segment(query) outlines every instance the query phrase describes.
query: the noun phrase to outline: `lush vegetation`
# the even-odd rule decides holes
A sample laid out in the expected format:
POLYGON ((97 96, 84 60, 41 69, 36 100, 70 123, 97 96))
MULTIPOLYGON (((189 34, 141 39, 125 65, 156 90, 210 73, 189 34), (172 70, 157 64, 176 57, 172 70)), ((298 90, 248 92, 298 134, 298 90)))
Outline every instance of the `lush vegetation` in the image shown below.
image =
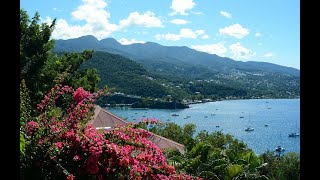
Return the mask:
POLYGON ((170 179, 193 178, 183 173, 177 174, 174 167, 168 164, 164 155, 160 149, 149 140, 150 134, 146 130, 135 128, 135 125, 130 125, 115 127, 109 131, 99 131, 86 122, 92 119, 93 108, 92 99, 104 92, 100 92, 92 94, 85 90, 81 87, 76 90, 68 86, 57 85, 47 94, 42 102, 38 106, 37 111, 41 114, 34 119, 28 119, 25 126, 21 126, 25 136, 25 145, 21 159, 21 171, 25 179, 99 179, 170 179), (73 99, 65 101, 64 107, 59 106, 58 101, 66 97, 70 97, 73 99))
MULTIPOLYGON (((209 133, 203 130, 195 136, 195 124, 186 124, 183 128, 171 122, 166 124, 155 121, 144 120, 137 124, 114 127, 110 130, 98 130, 87 123, 92 119, 95 99, 108 94, 110 90, 103 88, 97 91, 100 71, 81 65, 91 61, 93 51, 88 51, 57 54, 52 54, 53 41, 49 38, 54 27, 55 21, 50 25, 44 24, 38 24, 40 17, 38 13, 30 20, 26 12, 21 9, 20 14, 21 35, 20 48, 21 71, 20 100, 20 175, 21 179, 169 179, 269 179, 300 179, 300 157, 295 153, 289 153, 281 157, 269 152, 258 156, 242 142, 229 135, 225 135, 220 132, 209 133), (187 151, 182 155, 177 151, 162 151, 149 140, 150 134, 146 129, 150 131, 178 142, 184 144, 187 151)), ((143 77, 149 73, 142 69, 135 72, 143 77)), ((155 93, 160 93, 167 89, 160 89, 155 93)), ((119 73, 112 75, 116 78, 122 74, 119 73)), ((122 69, 118 66, 119 70, 126 72, 126 68, 122 69)), ((111 54, 109 59, 116 59, 119 57, 113 58, 111 54)), ((151 91, 143 88, 140 91, 151 91)), ((151 92, 149 96, 156 96, 151 92)), ((175 96, 170 100, 175 100, 175 96)), ((165 81, 164 77, 161 81, 165 81)))
POLYGON ((177 171, 200 177, 204 179, 268 179, 272 180, 281 179, 288 179, 292 180, 296 179, 300 179, 300 156, 296 153, 289 153, 280 157, 273 152, 266 152, 258 156, 243 142, 236 139, 232 136, 228 134, 226 135, 219 131, 213 132, 211 134, 206 131, 201 131, 195 136, 196 125, 192 124, 186 124, 182 127, 179 126, 173 123, 159 123, 155 124, 147 125, 144 124, 140 126, 145 129, 183 144, 186 146, 186 154, 181 154, 177 151, 170 151, 166 152, 166 156, 169 162, 174 166, 177 171))
POLYGON ((44 24, 38 25, 40 17, 37 12, 31 22, 26 12, 20 9, 20 23, 22 27, 21 36, 22 40, 20 45, 22 49, 20 53, 21 62, 20 111, 20 178, 25 179, 65 179, 69 180, 76 179, 200 179, 181 173, 177 174, 174 167, 168 164, 162 151, 149 140, 150 134, 145 130, 136 128, 135 125, 130 125, 115 127, 110 131, 99 131, 87 122, 93 118, 94 106, 93 102, 96 98, 108 92, 107 90, 90 93, 89 90, 95 90, 99 78, 96 71, 91 69, 79 69, 80 64, 91 58, 91 51, 80 53, 67 53, 60 56, 51 54, 51 46, 47 47, 46 44, 54 43, 49 40, 55 20, 51 26, 44 24), (80 86, 75 89, 67 85, 80 86), (42 99, 37 98, 44 94, 42 99), (42 47, 38 49, 32 46, 42 47))
POLYGON ((101 81, 99 85, 100 87, 106 85, 115 88, 115 90, 122 93, 135 95, 147 97, 162 97, 167 95, 165 88, 159 84, 149 79, 148 78, 149 73, 139 64, 124 57, 119 55, 112 54, 101 52, 95 52, 91 61, 85 63, 80 67, 85 68, 96 68, 101 76, 101 81))
POLYGON ((39 25, 40 17, 39 13, 36 13, 34 17, 30 20, 27 12, 21 9, 20 12, 20 78, 25 80, 25 84, 29 91, 29 95, 32 100, 32 108, 35 108, 37 103, 39 103, 42 98, 55 84, 55 80, 59 74, 63 74, 65 81, 64 83, 72 86, 76 88, 84 85, 88 91, 92 92, 97 90, 97 85, 100 79, 96 70, 88 69, 79 70, 79 66, 84 62, 92 58, 92 51, 88 51, 86 50, 80 53, 65 53, 60 56, 52 54, 52 50, 54 46, 54 41, 49 39, 55 26, 55 19, 50 26, 44 23, 39 25))
POLYGON ((178 76, 179 69, 189 69, 189 68, 177 68, 177 65, 170 65, 170 67, 177 70, 169 74, 169 70, 166 71, 152 68, 153 66, 147 66, 148 70, 140 64, 122 56, 103 52, 95 52, 91 61, 86 62, 81 65, 81 68, 96 68, 101 78, 100 87, 106 85, 113 88, 117 92, 151 98, 161 98, 164 100, 196 100, 211 99, 215 100, 228 99, 255 98, 294 98, 298 97, 300 92, 299 77, 278 73, 271 73, 261 72, 257 73, 245 72, 233 72, 229 74, 218 72, 213 73, 203 69, 203 67, 191 67, 188 75, 183 73, 178 76), (206 74, 205 78, 193 78, 197 76, 190 75, 194 73, 200 72, 206 74), (172 99, 167 98, 168 94, 172 99))

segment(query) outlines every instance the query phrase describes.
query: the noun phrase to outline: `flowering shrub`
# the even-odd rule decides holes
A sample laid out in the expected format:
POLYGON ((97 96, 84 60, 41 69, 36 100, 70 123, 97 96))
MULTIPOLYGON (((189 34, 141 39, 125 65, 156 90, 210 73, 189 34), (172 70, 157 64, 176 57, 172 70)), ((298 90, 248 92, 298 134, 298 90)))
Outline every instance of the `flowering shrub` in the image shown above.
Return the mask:
MULTIPOLYGON (((67 86, 57 85, 47 94, 37 108, 39 114, 38 118, 30 119, 23 129, 28 136, 26 138, 26 150, 24 159, 22 159, 24 166, 22 169, 23 175, 27 178, 54 179, 61 178, 69 180, 76 179, 194 179, 196 178, 183 174, 177 174, 174 167, 167 164, 165 157, 160 149, 148 139, 151 134, 144 129, 136 128, 135 124, 120 125, 112 129, 104 130, 98 130, 87 123, 92 118, 93 112, 93 103, 95 98, 103 94, 103 90, 93 94, 86 91, 81 87, 76 90, 67 86), (72 98, 70 102, 67 102, 68 108, 64 109, 60 107, 56 102, 60 99, 68 96, 72 98), (34 173, 37 177, 31 177, 34 173)), ((153 119, 148 121, 145 120, 146 123, 158 123, 153 119)))

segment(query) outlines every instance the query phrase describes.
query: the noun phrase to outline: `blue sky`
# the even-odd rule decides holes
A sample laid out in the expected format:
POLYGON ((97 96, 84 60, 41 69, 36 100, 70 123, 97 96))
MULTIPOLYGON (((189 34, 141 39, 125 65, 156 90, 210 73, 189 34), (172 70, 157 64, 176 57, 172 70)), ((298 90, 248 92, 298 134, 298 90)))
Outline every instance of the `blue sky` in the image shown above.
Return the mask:
POLYGON ((259 61, 268 62, 300 69, 300 0, 268 0, 264 1, 250 0, 127 0, 20 0, 20 7, 26 10, 31 18, 37 10, 39 12, 43 22, 50 22, 56 17, 57 25, 52 35, 52 39, 65 39, 76 38, 85 35, 93 35, 99 39, 111 37, 123 44, 154 42, 168 46, 187 46, 194 49, 241 61, 259 61))

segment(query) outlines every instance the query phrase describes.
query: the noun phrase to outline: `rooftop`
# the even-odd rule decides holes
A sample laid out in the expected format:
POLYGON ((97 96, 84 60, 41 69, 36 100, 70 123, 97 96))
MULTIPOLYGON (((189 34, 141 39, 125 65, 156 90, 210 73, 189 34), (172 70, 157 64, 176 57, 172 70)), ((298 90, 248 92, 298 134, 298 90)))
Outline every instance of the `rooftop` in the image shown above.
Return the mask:
MULTIPOLYGON (((97 105, 95 107, 93 120, 89 121, 89 123, 92 123, 93 127, 95 127, 100 129, 104 129, 106 127, 113 127, 120 124, 128 124, 129 122, 125 120, 124 120, 101 107, 97 105)), ((182 155, 185 151, 185 146, 182 144, 178 143, 174 141, 150 132, 151 133, 150 140, 151 141, 158 146, 161 150, 170 149, 177 149, 182 155)))

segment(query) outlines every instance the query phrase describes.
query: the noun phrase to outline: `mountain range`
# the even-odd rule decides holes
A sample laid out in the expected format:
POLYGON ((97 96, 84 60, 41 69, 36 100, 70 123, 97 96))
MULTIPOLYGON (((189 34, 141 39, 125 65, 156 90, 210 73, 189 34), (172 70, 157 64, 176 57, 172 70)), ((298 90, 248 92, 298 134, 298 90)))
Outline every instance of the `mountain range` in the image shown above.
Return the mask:
POLYGON ((148 69, 158 71, 167 71, 167 66, 174 67, 183 73, 189 74, 191 69, 199 69, 199 72, 203 72, 204 69, 209 72, 214 73, 249 72, 254 73, 278 73, 296 76, 300 76, 300 71, 294 68, 263 62, 248 61, 246 62, 238 61, 225 57, 198 51, 184 46, 163 46, 159 44, 151 42, 130 44, 131 45, 123 45, 114 39, 112 38, 108 38, 100 40, 91 35, 87 35, 78 38, 65 40, 55 40, 55 51, 81 51, 87 49, 91 49, 99 51, 105 51, 107 52, 121 55, 141 63, 148 69))
POLYGON ((163 46, 159 44, 151 42, 123 45, 114 39, 110 38, 99 40, 93 36, 89 35, 73 39, 63 40, 55 40, 54 52, 79 51, 89 49, 97 51, 91 60, 83 64, 81 68, 96 68, 99 72, 102 80, 100 86, 107 85, 113 87, 117 90, 124 93, 146 97, 163 98, 169 94, 175 96, 179 99, 187 98, 193 98, 200 94, 206 97, 219 99, 223 99, 228 97, 243 98, 288 98, 299 97, 300 91, 300 71, 294 68, 282 66, 270 63, 249 61, 248 62, 236 61, 232 59, 194 50, 185 46, 180 47, 176 46, 163 46))

